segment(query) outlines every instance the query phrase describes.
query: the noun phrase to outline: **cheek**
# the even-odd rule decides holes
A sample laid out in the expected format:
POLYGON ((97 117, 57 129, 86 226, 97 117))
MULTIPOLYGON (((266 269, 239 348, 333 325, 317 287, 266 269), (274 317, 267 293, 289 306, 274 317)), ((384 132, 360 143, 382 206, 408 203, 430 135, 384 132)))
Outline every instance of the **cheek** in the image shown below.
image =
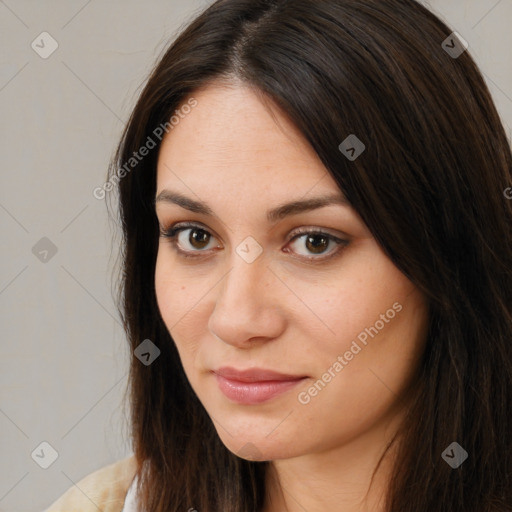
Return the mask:
POLYGON ((162 317, 165 321, 168 327, 174 325, 181 318, 193 309, 201 294, 199 289, 201 277, 192 273, 189 269, 182 269, 173 256, 170 249, 163 245, 159 249, 156 261, 154 283, 157 300, 162 317))
POLYGON ((336 400, 339 393, 344 395, 347 391, 351 397, 363 401, 372 395, 385 397, 392 390, 398 392, 409 384, 416 372, 423 352, 428 318, 426 305, 420 293, 413 288, 413 292, 402 290, 390 295, 383 295, 381 301, 375 301, 368 310, 366 315, 362 318, 356 303, 346 307, 348 313, 352 312, 358 319, 357 323, 349 322, 345 324, 340 320, 339 325, 341 334, 334 344, 321 343, 318 347, 317 360, 321 360, 323 364, 317 367, 316 377, 326 381, 335 381, 327 395, 336 400), (346 331, 341 331, 346 324, 346 331), (337 378, 332 378, 333 373, 337 378))
POLYGON ((180 272, 176 265, 173 265, 169 258, 160 250, 157 257, 155 272, 155 292, 160 313, 163 320, 176 345, 183 362, 189 350, 194 350, 194 341, 195 337, 194 330, 197 325, 197 315, 194 309, 194 305, 197 301, 197 296, 193 293, 193 288, 184 273, 180 272), (177 341, 187 339, 186 344, 177 341), (194 311, 194 315, 189 314, 194 311))
POLYGON ((172 324, 169 318, 171 312, 175 311, 174 305, 176 294, 176 287, 181 285, 176 280, 165 261, 162 255, 162 250, 159 250, 156 263, 155 272, 155 292, 160 313, 168 329, 172 324))
POLYGON ((301 351, 307 361, 316 361, 314 368, 315 377, 337 382, 329 386, 333 392, 340 385, 340 392, 347 384, 371 392, 374 385, 383 387, 375 373, 392 388, 395 384, 399 387, 411 377, 421 356, 427 319, 426 306, 423 298, 410 281, 385 257, 376 257, 374 252, 371 263, 363 257, 349 265, 327 286, 316 287, 315 293, 309 295, 308 304, 316 317, 311 314, 301 319, 298 315, 299 330, 306 334, 302 339, 301 351), (345 377, 332 378, 332 374, 341 375, 345 377), (311 325, 322 325, 314 330, 311 325))
MULTIPOLYGON (((398 397, 414 380, 423 351, 427 316, 423 300, 419 293, 412 294, 403 290, 401 294, 384 295, 383 308, 376 303, 368 313, 368 317, 362 320, 345 333, 341 332, 336 343, 317 343, 314 353, 309 354, 310 361, 314 361, 314 378, 298 391, 296 398, 303 426, 307 425, 311 434, 309 441, 314 445, 323 446, 324 443, 344 441, 365 431, 377 422, 393 416, 388 416, 400 402, 398 397), (386 319, 389 323, 380 324, 380 313, 386 315, 387 308, 394 306, 390 299, 396 298, 396 306, 386 319), (332 430, 331 425, 337 425, 337 431, 332 430)), ((358 315, 357 304, 346 303, 346 309, 358 315)), ((339 325, 341 331, 342 323, 341 319, 339 325)))
MULTIPOLYGON (((389 324, 394 323, 392 318, 400 316, 393 307, 396 302, 403 303, 406 298, 414 289, 412 284, 387 258, 379 257, 379 253, 372 248, 371 254, 367 251, 368 257, 361 251, 351 259, 347 257, 336 273, 324 276, 314 283, 296 279, 292 283, 296 296, 301 300, 297 302, 297 313, 294 317, 303 332, 309 333, 309 340, 313 334, 315 341, 315 350, 330 354, 348 351, 351 343, 361 332, 377 323, 378 330, 389 331, 389 324), (385 315, 384 321, 380 316, 385 315)), ((364 333, 360 336, 364 340, 364 333)))

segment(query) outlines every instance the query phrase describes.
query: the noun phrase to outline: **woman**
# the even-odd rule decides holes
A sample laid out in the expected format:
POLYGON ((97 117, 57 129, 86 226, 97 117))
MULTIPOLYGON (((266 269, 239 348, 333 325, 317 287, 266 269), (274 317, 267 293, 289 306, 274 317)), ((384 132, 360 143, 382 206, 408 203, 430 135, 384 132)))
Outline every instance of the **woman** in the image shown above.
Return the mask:
POLYGON ((421 4, 408 0, 218 0, 187 27, 157 64, 130 118, 110 172, 108 186, 118 185, 123 233, 122 312, 133 355, 130 374, 134 456, 97 471, 48 510, 69 510, 83 499, 83 510, 221 511, 465 511, 504 511, 512 508, 512 204, 504 191, 512 185, 512 154, 499 117, 483 79, 462 40, 421 4))

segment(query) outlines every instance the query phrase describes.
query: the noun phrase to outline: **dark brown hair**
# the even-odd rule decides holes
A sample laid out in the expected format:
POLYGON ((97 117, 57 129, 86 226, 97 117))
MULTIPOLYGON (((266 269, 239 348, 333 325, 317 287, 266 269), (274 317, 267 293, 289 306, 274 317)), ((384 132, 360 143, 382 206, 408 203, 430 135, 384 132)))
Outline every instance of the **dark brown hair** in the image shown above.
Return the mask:
POLYGON ((133 356, 130 372, 133 448, 139 464, 139 490, 144 511, 165 512, 196 509, 202 512, 257 512, 263 507, 269 462, 250 462, 231 453, 220 440, 209 417, 187 381, 173 340, 159 315, 153 280, 160 232, 154 208, 159 143, 121 179, 118 171, 192 92, 218 78, 242 80, 282 110, 299 129, 390 259, 427 296, 429 307, 429 333, 417 385, 412 389, 386 506, 389 512, 482 512, 512 510, 512 203, 502 192, 512 185, 512 154, 502 124, 482 76, 468 50, 455 58, 441 44, 453 31, 426 8, 412 0, 219 0, 195 18, 180 34, 157 63, 131 115, 108 175, 118 183, 123 238, 120 307, 132 351, 149 337, 161 350, 161 356, 148 367, 133 356), (441 457, 443 450, 456 440, 470 455, 458 469, 452 469, 441 457), (366 150, 352 162, 337 147, 351 133, 365 143, 366 150))

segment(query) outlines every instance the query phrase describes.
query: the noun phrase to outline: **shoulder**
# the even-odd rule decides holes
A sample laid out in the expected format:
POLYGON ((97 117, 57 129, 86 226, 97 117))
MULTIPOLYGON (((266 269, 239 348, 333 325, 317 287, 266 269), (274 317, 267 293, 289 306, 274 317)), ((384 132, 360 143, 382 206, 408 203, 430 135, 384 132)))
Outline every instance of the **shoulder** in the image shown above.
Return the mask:
POLYGON ((47 508, 44 512, 68 512, 72 511, 89 512, 96 512, 100 509, 104 512, 121 512, 127 492, 138 468, 134 454, 107 466, 101 468, 86 476, 75 485, 68 489, 60 498, 47 508))

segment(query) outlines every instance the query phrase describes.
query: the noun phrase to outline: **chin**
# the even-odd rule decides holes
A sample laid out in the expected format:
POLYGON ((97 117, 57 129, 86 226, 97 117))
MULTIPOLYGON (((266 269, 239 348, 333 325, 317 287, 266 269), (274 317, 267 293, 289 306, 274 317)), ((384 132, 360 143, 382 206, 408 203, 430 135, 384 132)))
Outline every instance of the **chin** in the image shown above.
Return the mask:
POLYGON ((216 421, 214 424, 219 437, 228 450, 239 457, 247 460, 258 461, 263 461, 289 458, 300 455, 296 436, 292 443, 290 440, 292 436, 287 436, 286 432, 280 428, 280 435, 274 435, 277 433, 275 429, 277 422, 259 421, 253 419, 250 425, 244 424, 234 424, 228 420, 221 427, 216 421))
POLYGON ((296 442, 294 449, 277 441, 270 441, 262 436, 255 436, 252 440, 247 436, 243 439, 230 438, 229 435, 220 436, 220 438, 227 449, 240 458, 250 461, 266 461, 291 458, 300 454, 296 452, 296 442))

